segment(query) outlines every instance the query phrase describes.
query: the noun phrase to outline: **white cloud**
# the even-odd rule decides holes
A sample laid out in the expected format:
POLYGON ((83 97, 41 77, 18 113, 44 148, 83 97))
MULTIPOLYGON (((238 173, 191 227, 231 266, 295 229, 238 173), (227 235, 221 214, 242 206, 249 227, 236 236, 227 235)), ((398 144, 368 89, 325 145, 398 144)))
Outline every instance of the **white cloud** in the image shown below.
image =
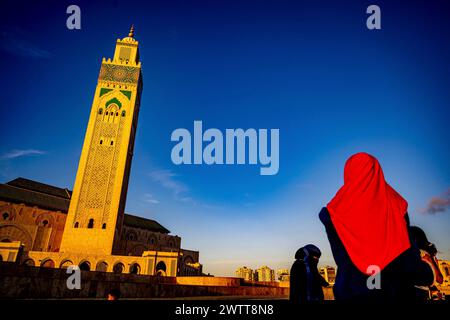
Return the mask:
POLYGON ((185 202, 191 199, 183 194, 188 192, 189 190, 184 184, 176 180, 175 181, 176 174, 175 174, 169 170, 154 170, 149 175, 151 179, 157 182, 163 187, 171 191, 173 194, 176 200, 185 202))
POLYGON ((30 42, 22 38, 19 34, 15 33, 2 32, 0 37, 1 41, 0 49, 9 53, 13 55, 19 56, 27 58, 42 59, 49 59, 52 55, 47 51, 38 47, 30 42))
POLYGON ((190 204, 194 206, 200 206, 207 209, 220 209, 221 207, 200 202, 192 198, 189 194, 189 188, 183 183, 177 180, 176 179, 177 175, 171 171, 164 169, 156 170, 149 173, 150 178, 154 181, 158 183, 164 188, 172 192, 173 197, 177 201, 190 204))
POLYGON ((24 150, 12 150, 4 154, 0 157, 2 159, 7 159, 5 160, 13 159, 26 156, 35 155, 41 155, 46 154, 46 152, 41 150, 30 149, 26 149, 24 150))
POLYGON ((154 204, 158 204, 160 201, 154 198, 152 194, 146 193, 144 196, 144 201, 150 203, 154 204))

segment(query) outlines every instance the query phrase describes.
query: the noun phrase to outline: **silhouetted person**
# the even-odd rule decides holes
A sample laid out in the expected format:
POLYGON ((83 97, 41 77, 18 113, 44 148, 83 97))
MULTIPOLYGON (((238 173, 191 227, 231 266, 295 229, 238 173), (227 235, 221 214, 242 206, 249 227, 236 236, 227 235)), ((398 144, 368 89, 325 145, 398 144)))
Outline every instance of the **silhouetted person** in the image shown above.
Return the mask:
POLYGON ((437 284, 443 284, 443 276, 439 268, 436 258, 437 250, 434 244, 429 241, 424 231, 420 228, 416 226, 411 226, 410 229, 411 239, 417 246, 420 250, 422 260, 427 263, 429 267, 433 273, 433 283, 429 286, 416 286, 416 292, 418 300, 429 300, 431 299, 436 300, 443 299, 443 295, 437 287, 437 284))
POLYGON ((344 184, 327 206, 321 210, 319 217, 325 227, 337 268, 336 280, 333 288, 336 300, 416 300, 415 285, 431 285, 433 277, 430 268, 421 260, 419 250, 410 239, 407 209, 408 204, 385 180, 380 164, 374 157, 366 153, 357 153, 347 160, 344 171, 344 184), (374 272, 370 269, 374 266, 378 267, 380 271, 381 289, 370 289, 367 283, 368 277, 374 272))
POLYGON ((320 250, 315 246, 311 244, 301 248, 296 252, 295 257, 296 260, 291 268, 290 275, 290 301, 294 303, 313 301, 320 301, 324 300, 324 296, 322 288, 329 285, 324 278, 320 275, 317 267, 321 254, 320 250))
POLYGON ((120 298, 120 294, 121 294, 119 289, 113 288, 115 289, 111 289, 108 293, 107 301, 108 300, 118 300, 120 298))

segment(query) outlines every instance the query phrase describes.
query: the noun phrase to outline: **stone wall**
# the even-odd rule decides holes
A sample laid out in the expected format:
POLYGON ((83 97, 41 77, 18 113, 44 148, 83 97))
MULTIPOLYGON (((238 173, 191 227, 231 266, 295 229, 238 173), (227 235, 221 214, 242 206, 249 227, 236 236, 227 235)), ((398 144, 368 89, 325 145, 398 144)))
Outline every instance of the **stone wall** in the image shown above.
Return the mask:
POLYGON ((0 262, 0 298, 25 299, 39 299, 105 298, 109 290, 119 287, 123 298, 165 298, 207 296, 252 296, 281 297, 288 298, 289 288, 285 288, 265 286, 237 285, 237 281, 227 283, 227 278, 217 278, 213 281, 211 277, 202 281, 199 276, 189 284, 184 284, 187 280, 181 278, 179 283, 175 277, 163 277, 128 274, 117 274, 101 272, 81 271, 81 290, 68 290, 66 283, 69 276, 64 269, 41 268, 19 265, 14 263, 0 262), (216 280, 216 285, 211 282, 216 280))
POLYGON ((187 276, 185 277, 176 277, 177 284, 190 285, 213 286, 241 286, 243 283, 243 279, 231 277, 215 277, 209 276, 211 277, 205 276, 187 276))
POLYGON ((106 255, 90 255, 73 253, 53 252, 27 252, 21 259, 21 264, 25 264, 29 266, 36 266, 56 268, 66 268, 71 265, 78 265, 82 270, 102 271, 120 273, 133 273, 147 275, 151 275, 159 273, 165 276, 176 276, 178 253, 174 252, 167 252, 145 251, 142 257, 106 255), (81 268, 82 264, 86 264, 89 269, 81 268), (114 270, 120 265, 120 272, 114 270))
MULTIPOLYGON (((0 243, 19 241, 23 244, 22 252, 26 253, 30 252, 30 256, 37 256, 41 259, 51 259, 50 255, 46 258, 44 252, 56 253, 52 256, 60 257, 57 253, 61 253, 60 247, 67 216, 65 212, 46 210, 22 204, 17 204, 0 200, 0 243), (43 256, 37 253, 43 251, 43 256)), ((199 251, 181 249, 181 238, 177 236, 131 227, 124 224, 120 238, 117 242, 115 250, 118 256, 135 256, 137 261, 131 262, 135 263, 142 258, 143 253, 147 251, 158 251, 158 254, 167 266, 166 275, 202 275, 202 269, 199 263, 199 251), (178 252, 182 253, 177 261, 172 265, 172 259, 162 258, 167 253, 172 253, 178 256, 178 252)), ((105 231, 101 229, 86 229, 77 231, 86 233, 84 241, 78 241, 81 247, 68 253, 83 252, 81 248, 88 238, 90 242, 100 237, 97 233, 105 231)), ((98 261, 91 262, 95 259, 93 250, 83 250, 86 254, 82 258, 90 263, 91 270, 95 270, 98 261)), ((10 261, 9 252, 2 250, 0 254, 0 260, 10 261)), ((31 257, 27 263, 34 263, 37 267, 40 262, 31 257)), ((65 261, 54 261, 55 267, 60 267, 60 263, 65 261)), ((113 266, 111 260, 108 264, 109 271, 112 271, 113 266)), ((69 257, 62 257, 69 263, 69 257)), ((129 266, 125 264, 125 269, 129 271, 129 266)), ((144 266, 140 264, 142 271, 144 266)), ((148 270, 142 273, 148 274, 148 270)), ((72 261, 73 263, 78 264, 78 262, 72 261)), ((125 260, 134 260, 130 258, 125 260)))

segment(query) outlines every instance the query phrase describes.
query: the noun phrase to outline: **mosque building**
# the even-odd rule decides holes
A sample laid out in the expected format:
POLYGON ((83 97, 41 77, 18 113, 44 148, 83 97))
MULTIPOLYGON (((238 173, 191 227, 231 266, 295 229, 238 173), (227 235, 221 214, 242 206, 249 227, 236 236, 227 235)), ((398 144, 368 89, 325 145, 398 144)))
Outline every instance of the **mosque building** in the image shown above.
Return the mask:
POLYGON ((103 58, 91 110, 73 191, 22 178, 18 178, 0 185, 0 261, 12 261, 28 265, 55 268, 66 268, 70 265, 77 265, 83 270, 168 276, 202 275, 202 266, 199 262, 199 252, 181 249, 181 237, 170 235, 170 231, 155 221, 124 213, 143 85, 138 43, 132 27, 127 37, 117 40, 113 59, 103 58))

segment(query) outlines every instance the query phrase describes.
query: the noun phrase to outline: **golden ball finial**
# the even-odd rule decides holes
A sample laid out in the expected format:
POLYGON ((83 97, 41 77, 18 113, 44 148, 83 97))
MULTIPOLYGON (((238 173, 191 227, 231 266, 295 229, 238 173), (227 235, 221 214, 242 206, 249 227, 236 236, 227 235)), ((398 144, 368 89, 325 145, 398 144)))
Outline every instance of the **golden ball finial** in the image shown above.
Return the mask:
POLYGON ((134 36, 134 25, 132 25, 129 33, 128 36, 129 37, 133 38, 134 36))

